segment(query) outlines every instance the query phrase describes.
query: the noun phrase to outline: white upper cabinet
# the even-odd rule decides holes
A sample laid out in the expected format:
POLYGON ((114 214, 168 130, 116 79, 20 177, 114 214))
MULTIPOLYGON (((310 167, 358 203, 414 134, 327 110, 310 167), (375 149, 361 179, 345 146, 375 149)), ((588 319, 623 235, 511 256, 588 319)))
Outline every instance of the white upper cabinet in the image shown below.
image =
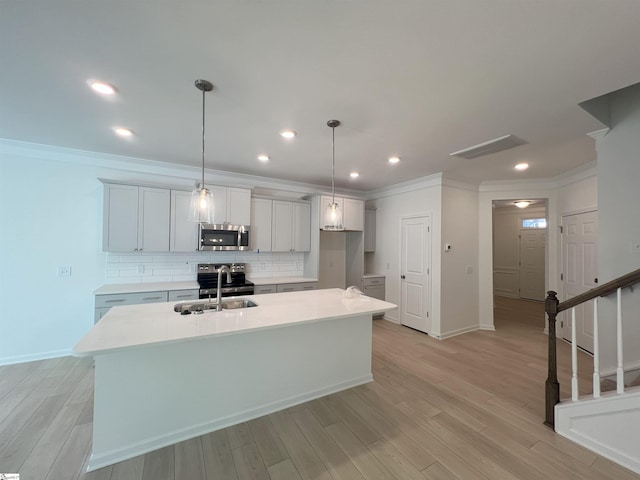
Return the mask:
POLYGON ((170 193, 168 189, 163 189, 125 185, 105 184, 104 191, 104 209, 103 250, 115 252, 156 251, 169 251, 169 219, 170 193))
POLYGON ((251 192, 249 189, 235 188, 228 187, 227 190, 227 222, 236 225, 251 225, 251 192))
POLYGON ((310 250, 311 246, 310 238, 311 208, 309 203, 283 201, 277 200, 272 200, 272 251, 277 252, 305 252, 310 250))
POLYGON ((268 252, 272 251, 272 205, 273 201, 269 199, 257 198, 251 200, 252 205, 251 210, 251 226, 249 238, 250 238, 251 250, 257 251, 268 252))
POLYGON ((372 209, 366 209, 365 212, 364 244, 364 252, 374 252, 376 246, 375 242, 376 238, 376 210, 372 209))
POLYGON ((297 203, 293 202, 293 251, 310 251, 311 247, 311 234, 310 230, 311 218, 311 206, 307 203, 297 203))
POLYGON ((198 250, 198 224, 193 222, 189 218, 189 211, 191 199, 191 192, 187 191, 171 190, 170 232, 170 251, 185 252, 189 252, 198 250))
POLYGON ((212 191, 214 200, 214 224, 221 224, 227 223, 237 225, 250 225, 251 219, 251 191, 247 189, 218 186, 208 186, 207 188, 212 191))
MULTIPOLYGON (((338 203, 342 210, 343 216, 343 227, 345 230, 358 231, 364 230, 364 201, 336 196, 334 200, 338 203)), ((332 201, 332 197, 323 195, 320 199, 320 212, 319 217, 321 230, 324 226, 324 218, 325 212, 328 206, 332 201)))

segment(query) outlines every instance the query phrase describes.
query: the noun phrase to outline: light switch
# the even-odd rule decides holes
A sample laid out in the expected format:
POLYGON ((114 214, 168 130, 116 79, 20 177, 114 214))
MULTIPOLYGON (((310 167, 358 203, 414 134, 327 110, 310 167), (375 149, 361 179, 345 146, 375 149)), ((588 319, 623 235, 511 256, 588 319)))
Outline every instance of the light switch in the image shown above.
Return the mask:
POLYGON ((640 254, 640 240, 633 240, 632 243, 632 247, 631 249, 632 253, 636 254, 640 254))
POLYGON ((57 276, 60 277, 70 277, 71 275, 71 266, 59 266, 57 270, 57 276))

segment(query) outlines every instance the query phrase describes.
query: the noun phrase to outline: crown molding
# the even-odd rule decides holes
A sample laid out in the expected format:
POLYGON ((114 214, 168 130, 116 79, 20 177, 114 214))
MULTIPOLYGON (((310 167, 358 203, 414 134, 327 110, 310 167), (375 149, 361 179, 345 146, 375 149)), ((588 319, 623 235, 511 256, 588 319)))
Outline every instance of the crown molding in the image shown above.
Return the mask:
MULTIPOLYGON (((135 157, 131 157, 25 142, 0 138, 0 155, 5 156, 13 156, 38 160, 53 161, 94 167, 138 174, 146 174, 177 178, 183 186, 186 181, 196 182, 201 176, 201 167, 173 164, 135 157)), ((327 186, 264 177, 205 168, 205 183, 218 184, 250 189, 256 187, 265 189, 282 190, 307 195, 321 194, 327 191, 327 186)), ((364 199, 363 192, 347 189, 336 189, 336 193, 364 199)), ((100 176, 107 182, 108 172, 100 172, 100 176)))
POLYGON ((414 191, 429 188, 438 187, 442 185, 443 173, 442 172, 415 179, 374 190, 366 192, 365 195, 366 200, 371 200, 414 191))

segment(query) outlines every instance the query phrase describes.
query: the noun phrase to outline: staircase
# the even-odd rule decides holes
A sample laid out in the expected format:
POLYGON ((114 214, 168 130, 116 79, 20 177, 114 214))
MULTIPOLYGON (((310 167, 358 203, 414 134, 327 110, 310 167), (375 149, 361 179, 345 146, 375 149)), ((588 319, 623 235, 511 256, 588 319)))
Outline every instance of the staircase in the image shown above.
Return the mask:
POLYGON ((640 269, 561 303, 558 301, 556 292, 550 291, 545 301, 545 308, 549 321, 549 364, 548 377, 545 385, 546 395, 546 413, 545 424, 553 428, 558 433, 585 447, 590 449, 635 472, 640 473, 640 387, 637 379, 625 386, 622 342, 623 334, 622 301, 622 290, 640 282, 640 269), (575 321, 575 307, 588 301, 592 301, 594 314, 593 395, 578 397, 578 380, 577 349, 575 321), (600 380, 599 351, 598 298, 614 294, 617 295, 616 342, 617 355, 616 382, 608 379, 600 380), (560 389, 557 376, 556 335, 556 318, 559 313, 566 310, 571 311, 572 331, 572 360, 571 399, 560 401, 560 389))

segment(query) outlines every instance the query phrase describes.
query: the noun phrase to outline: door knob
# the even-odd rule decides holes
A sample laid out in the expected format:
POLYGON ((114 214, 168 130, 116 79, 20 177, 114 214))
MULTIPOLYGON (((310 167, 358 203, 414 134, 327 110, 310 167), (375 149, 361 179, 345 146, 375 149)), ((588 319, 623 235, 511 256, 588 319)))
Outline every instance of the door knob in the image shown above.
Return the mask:
POLYGON ((597 285, 598 281, 598 278, 595 278, 594 280, 594 284, 595 282, 597 285))
POLYGON ((405 279, 405 275, 401 275, 401 279, 405 279))

